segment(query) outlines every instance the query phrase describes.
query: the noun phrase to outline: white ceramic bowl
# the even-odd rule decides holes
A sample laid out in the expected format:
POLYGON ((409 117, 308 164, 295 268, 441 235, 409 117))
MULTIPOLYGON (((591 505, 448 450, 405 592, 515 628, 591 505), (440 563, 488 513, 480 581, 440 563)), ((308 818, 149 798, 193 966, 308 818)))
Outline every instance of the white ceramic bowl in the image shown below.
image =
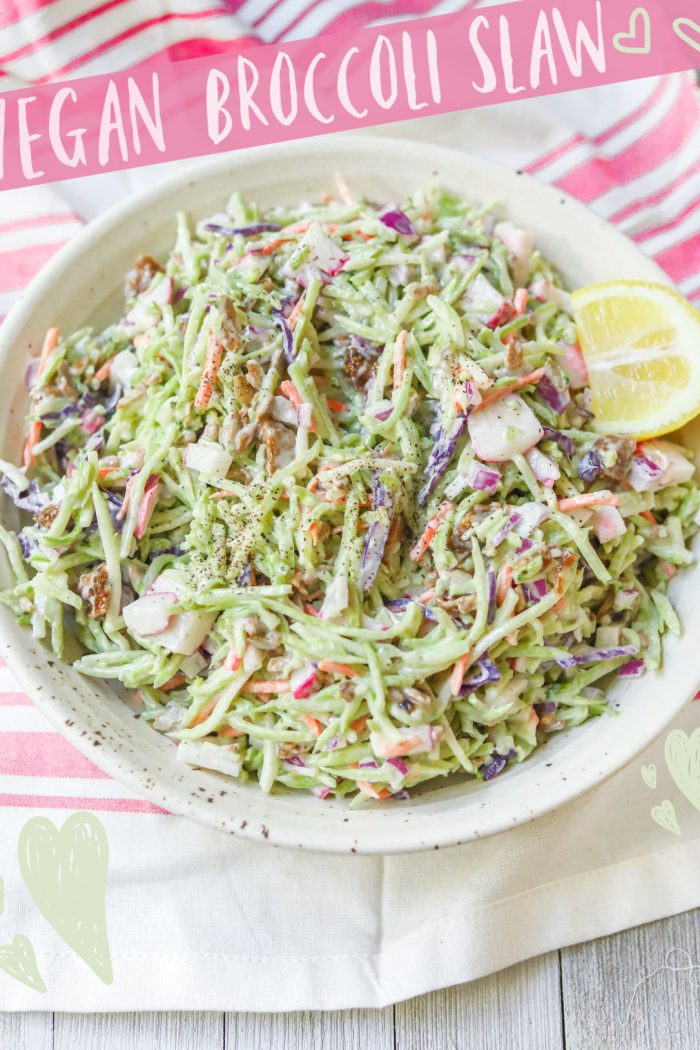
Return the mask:
MULTIPOLYGON (((388 853, 443 847, 499 832, 551 810, 596 785, 634 758, 667 724, 698 687, 700 666, 695 650, 700 632, 700 571, 696 566, 683 573, 671 589, 685 633, 664 643, 664 671, 612 689, 610 700, 619 715, 602 717, 557 736, 527 760, 486 785, 449 779, 410 801, 350 811, 344 803, 291 794, 268 797, 254 784, 243 785, 176 763, 174 745, 139 719, 108 686, 80 676, 66 663, 60 664, 0 605, 0 638, 8 663, 30 696, 67 738, 109 774, 166 809, 229 832, 286 846, 333 852, 388 853)), ((8 460, 18 456, 26 401, 23 379, 26 360, 36 351, 49 324, 68 332, 87 323, 102 324, 119 316, 124 274, 139 251, 163 257, 174 240, 174 214, 183 208, 196 218, 219 211, 234 188, 263 205, 319 198, 332 188, 334 172, 341 172, 353 189, 379 201, 398 199, 419 187, 439 184, 479 201, 500 200, 504 215, 533 230, 539 244, 573 286, 614 278, 666 280, 662 272, 623 236, 574 200, 537 182, 454 151, 404 141, 342 137, 272 147, 211 160, 109 211, 62 250, 30 285, 1 328, 0 360, 5 392, 0 411, 0 455, 8 460)), ((685 439, 700 451, 700 426, 689 428, 685 439)), ((3 517, 14 525, 16 512, 3 500, 3 517)), ((6 586, 7 566, 3 563, 0 585, 6 586)))

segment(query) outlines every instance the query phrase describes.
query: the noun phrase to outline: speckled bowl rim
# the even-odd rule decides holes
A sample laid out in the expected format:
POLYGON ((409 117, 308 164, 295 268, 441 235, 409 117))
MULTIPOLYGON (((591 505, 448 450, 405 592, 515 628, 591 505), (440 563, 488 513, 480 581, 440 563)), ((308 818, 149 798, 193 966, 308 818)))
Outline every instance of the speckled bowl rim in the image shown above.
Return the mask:
MULTIPOLYGON (((346 804, 286 795, 266 796, 254 785, 242 785, 175 764, 173 745, 139 721, 111 691, 77 675, 71 667, 56 660, 0 606, 0 649, 23 688, 60 732, 103 771, 162 808, 227 832, 287 847, 337 853, 399 853, 455 845, 498 833, 549 812, 597 786, 636 757, 668 724, 700 685, 700 668, 693 659, 692 638, 700 635, 700 609, 695 616, 687 596, 699 580, 698 569, 689 569, 677 593, 687 612, 685 637, 671 640, 665 670, 642 680, 646 693, 656 687, 665 699, 644 718, 633 718, 629 699, 631 686, 619 687, 622 715, 609 721, 606 733, 590 733, 589 724, 561 735, 562 739, 486 786, 453 782, 408 802, 350 811, 346 804), (593 750, 588 743, 605 737, 607 744, 593 750)), ((125 227, 132 227, 134 253, 148 247, 137 235, 163 200, 176 194, 186 208, 206 179, 226 183, 222 203, 234 182, 267 177, 274 167, 282 187, 284 171, 343 171, 351 177, 391 181, 391 172, 414 171, 421 179, 463 186, 465 194, 483 198, 506 197, 509 217, 541 229, 540 243, 566 236, 566 255, 587 259, 587 281, 623 276, 669 283, 664 273, 629 241, 575 199, 524 176, 459 152, 424 143, 352 135, 290 143, 206 160, 110 209, 60 250, 23 293, 0 330, 0 368, 12 377, 50 315, 47 306, 75 268, 83 267, 97 247, 118 238, 125 227)), ((25 406, 18 402, 7 409, 0 424, 5 442, 5 432, 25 406)), ((560 253, 553 261, 566 269, 560 253)), ((60 304, 53 310, 60 325, 60 304)))

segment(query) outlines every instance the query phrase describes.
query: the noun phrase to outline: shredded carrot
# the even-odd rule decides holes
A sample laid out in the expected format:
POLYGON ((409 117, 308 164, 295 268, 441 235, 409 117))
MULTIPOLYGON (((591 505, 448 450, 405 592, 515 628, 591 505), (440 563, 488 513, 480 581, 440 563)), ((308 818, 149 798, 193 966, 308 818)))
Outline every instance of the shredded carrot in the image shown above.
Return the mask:
POLYGON ((212 699, 196 716, 190 724, 191 727, 197 726, 206 721, 213 711, 216 705, 216 699, 212 699))
POLYGON ((331 674, 337 674, 345 677, 352 678, 359 676, 359 672, 349 665, 331 660, 320 660, 317 665, 319 671, 331 674))
POLYGON ((235 671, 240 668, 242 661, 242 656, 237 651, 233 645, 229 651, 224 661, 223 667, 229 671, 235 671))
POLYGON ((30 469, 35 463, 34 449, 41 439, 42 428, 42 424, 41 420, 34 420, 29 426, 28 432, 23 451, 23 463, 26 469, 30 469))
POLYGON ((290 690, 290 680, 260 680, 258 681, 249 681, 244 688, 247 691, 256 694, 263 694, 282 693, 290 690))
POLYGON ((160 686, 160 691, 164 692, 168 692, 178 688, 186 683, 186 679, 184 675, 177 673, 167 681, 164 685, 160 686))
POLYGON ((435 591, 433 587, 417 597, 416 601, 421 604, 425 604, 430 601, 435 597, 435 591))
POLYGON ((308 531, 312 538, 313 543, 316 544, 319 542, 320 536, 320 526, 321 524, 319 520, 314 520, 309 527, 308 531))
POLYGON ((308 231, 310 224, 300 222, 284 227, 281 232, 284 233, 300 233, 302 234, 308 231))
POLYGON ((328 408, 333 412, 343 412, 347 411, 347 405, 343 402, 328 398, 326 399, 328 408))
POLYGON ((280 391, 292 404, 297 411, 304 402, 294 385, 290 380, 285 380, 280 385, 280 391))
POLYGON ((244 731, 228 725, 218 729, 218 735, 227 738, 238 738, 246 735, 244 731))
POLYGON ((435 536, 439 526, 453 508, 453 503, 446 501, 441 504, 436 513, 427 524, 423 534, 411 550, 410 553, 411 560, 415 562, 419 562, 427 550, 435 536))
POLYGON ((497 604, 501 607, 511 587, 513 578, 513 571, 510 566, 504 565, 499 575, 497 587, 497 604))
POLYGON ((516 292, 514 298, 514 317, 520 317, 525 313, 528 304, 529 296, 527 289, 523 288, 519 288, 516 292))
POLYGON ((308 714, 304 714, 302 717, 302 721, 306 724, 308 728, 312 730, 316 736, 320 736, 323 730, 323 727, 319 721, 308 714))
POLYGON ((195 408, 200 409, 208 407, 214 390, 214 384, 223 359, 224 349, 223 345, 215 336, 210 335, 208 343, 206 359, 194 403, 195 408))
POLYGON ((621 496, 602 493, 589 493, 559 500, 557 504, 559 511, 566 513, 573 510, 594 506, 601 506, 606 505, 619 507, 621 503, 621 496))
POLYGON ((95 382, 101 383, 105 381, 110 375, 112 364, 114 358, 110 357, 97 371, 94 376, 95 382))
POLYGON ((99 477, 102 478, 106 477, 112 473, 118 471, 122 468, 119 465, 115 466, 100 467, 97 472, 99 477))
POLYGON ((398 335, 395 346, 393 366, 393 390, 398 389, 401 385, 405 371, 406 355, 406 345, 408 333, 406 330, 402 330, 398 335))
POLYGON ((55 350, 60 339, 60 332, 56 327, 51 327, 47 330, 40 354, 37 371, 37 377, 41 376, 47 368, 49 361, 55 350))
POLYGON ((275 250, 283 244, 291 240, 291 238, 278 238, 269 243, 266 247, 261 250, 261 255, 266 256, 272 254, 275 250))
POLYGON ((305 612, 309 615, 318 618, 320 614, 318 609, 315 608, 312 604, 308 602, 304 602, 303 607, 305 612))
POLYGON ((651 510, 645 510, 639 513, 646 520, 653 526, 657 526, 657 521, 654 515, 651 510))
POLYGON ((383 750, 384 757, 388 758, 405 756, 410 754, 416 747, 420 747, 421 743, 420 737, 416 736, 407 737, 400 741, 385 746, 383 750))
POLYGON ((367 714, 356 719, 350 723, 349 728, 354 732, 358 734, 363 732, 366 729, 369 718, 367 714))
POLYGON ((381 800, 385 799, 390 796, 391 793, 387 787, 379 790, 372 784, 368 782, 357 780, 357 785, 359 790, 370 797, 381 800))
POLYGON ((453 696, 458 696, 463 683, 465 673, 471 659, 471 655, 469 649, 465 654, 456 661, 450 679, 450 686, 453 696))
POLYGON ((297 301, 287 317, 287 322, 290 328, 293 330, 301 313, 304 308, 304 296, 302 295, 297 301))
POLYGON ((543 377, 545 373, 544 368, 539 368, 498 389, 492 390, 490 394, 483 395, 481 403, 472 409, 473 412, 477 412, 527 385, 533 384, 539 382, 543 377))
POLYGON ((373 240, 375 236, 374 234, 370 234, 360 230, 356 230, 345 233, 340 238, 345 241, 352 240, 354 236, 363 240, 368 241, 373 240))

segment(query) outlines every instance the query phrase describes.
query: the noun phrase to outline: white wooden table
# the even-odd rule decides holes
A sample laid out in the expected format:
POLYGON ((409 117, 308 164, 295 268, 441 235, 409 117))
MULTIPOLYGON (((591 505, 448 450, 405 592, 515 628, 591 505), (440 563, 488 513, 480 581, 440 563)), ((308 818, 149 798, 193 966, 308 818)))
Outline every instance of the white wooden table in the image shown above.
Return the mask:
POLYGON ((584 945, 544 955, 477 982, 428 995, 381 1010, 283 1014, 147 1013, 90 1015, 41 1013, 0 1015, 0 1050, 333 1050, 695 1050, 700 1044, 700 909, 584 945))

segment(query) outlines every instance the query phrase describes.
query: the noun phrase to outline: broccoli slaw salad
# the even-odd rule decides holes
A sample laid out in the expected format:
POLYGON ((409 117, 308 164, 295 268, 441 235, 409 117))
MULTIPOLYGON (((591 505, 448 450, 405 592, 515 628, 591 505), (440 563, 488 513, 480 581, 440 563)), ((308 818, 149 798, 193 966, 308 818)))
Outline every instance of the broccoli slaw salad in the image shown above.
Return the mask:
POLYGON ((530 235, 488 209, 437 189, 381 206, 354 197, 340 179, 337 194, 321 203, 261 210, 234 194, 225 211, 194 224, 179 215, 174 246, 166 260, 140 255, 127 277, 124 317, 102 331, 47 332, 41 354, 28 365, 29 415, 21 467, 0 460, 1 487, 25 517, 18 529, 0 528, 13 579, 0 600, 60 657, 69 634, 81 643, 76 669, 132 690, 144 720, 174 740, 182 763, 257 783, 265 792, 297 789, 362 804, 406 799, 415 786, 458 772, 488 782, 560 731, 607 712, 606 685, 660 667, 662 634, 681 630, 666 592, 670 578, 692 561, 688 543, 697 530, 700 498, 689 455, 675 443, 598 434, 569 295, 530 235))

